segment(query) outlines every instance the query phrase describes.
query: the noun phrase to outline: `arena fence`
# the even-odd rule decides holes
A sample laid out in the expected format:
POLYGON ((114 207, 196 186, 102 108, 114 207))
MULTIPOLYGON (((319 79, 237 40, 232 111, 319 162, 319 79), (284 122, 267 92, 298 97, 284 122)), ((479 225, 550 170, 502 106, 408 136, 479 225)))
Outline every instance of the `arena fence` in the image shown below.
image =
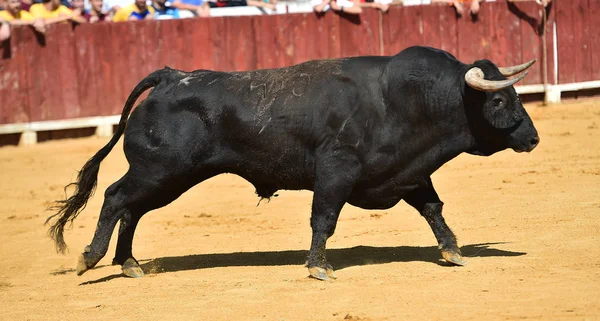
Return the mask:
POLYGON ((281 67, 313 59, 365 55, 393 55, 411 45, 426 45, 447 50, 466 63, 486 57, 499 65, 514 65, 538 57, 538 62, 517 89, 521 93, 546 93, 546 99, 552 102, 560 101, 561 92, 587 89, 600 87, 600 54, 600 19, 594 19, 600 12, 600 0, 555 0, 547 12, 544 42, 543 31, 544 9, 533 2, 508 3, 503 1, 485 3, 476 21, 468 17, 458 18, 453 9, 447 6, 425 6, 393 7, 386 15, 374 10, 367 10, 359 16, 342 16, 329 12, 322 17, 312 13, 156 21, 146 21, 72 26, 67 24, 51 26, 43 38, 27 27, 13 29, 13 37, 0 47, 0 134, 21 134, 21 144, 36 143, 36 132, 72 128, 97 127, 98 135, 110 135, 130 91, 147 74, 166 65, 183 70, 209 69, 226 71, 281 67))

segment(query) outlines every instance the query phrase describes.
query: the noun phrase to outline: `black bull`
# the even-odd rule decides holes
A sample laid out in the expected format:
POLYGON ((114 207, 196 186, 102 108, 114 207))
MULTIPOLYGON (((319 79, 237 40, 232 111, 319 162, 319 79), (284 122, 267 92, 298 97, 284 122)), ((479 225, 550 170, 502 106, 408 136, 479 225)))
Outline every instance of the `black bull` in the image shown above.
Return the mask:
POLYGON ((326 241, 334 232, 340 212, 345 202, 366 209, 387 209, 404 200, 420 212, 432 228, 444 260, 459 265, 465 264, 454 236, 442 217, 442 204, 429 176, 442 165, 463 152, 486 156, 507 148, 520 152, 532 150, 539 142, 537 132, 512 85, 523 78, 526 73, 512 79, 505 78, 526 70, 534 61, 519 66, 499 68, 487 60, 480 60, 471 65, 463 64, 447 52, 425 47, 411 47, 392 57, 364 57, 311 61, 286 68, 227 73, 204 70, 184 72, 166 68, 152 73, 138 84, 127 100, 117 129, 111 140, 87 162, 79 173, 74 194, 66 200, 57 202, 49 232, 61 252, 66 248, 63 236, 64 226, 80 213, 95 189, 100 164, 125 131, 124 151, 130 167, 126 174, 108 188, 92 242, 79 257, 77 271, 79 275, 91 268, 106 254, 112 232, 120 219, 117 248, 113 263, 122 265, 125 275, 136 277, 144 275, 132 253, 132 241, 138 221, 147 212, 169 204, 194 185, 221 173, 237 174, 253 184, 259 197, 268 199, 279 189, 296 190, 305 189, 314 191, 310 223, 313 234, 307 265, 312 276, 321 279, 334 277, 333 270, 326 260, 326 241), (128 117, 137 98, 152 86, 149 96, 128 117))

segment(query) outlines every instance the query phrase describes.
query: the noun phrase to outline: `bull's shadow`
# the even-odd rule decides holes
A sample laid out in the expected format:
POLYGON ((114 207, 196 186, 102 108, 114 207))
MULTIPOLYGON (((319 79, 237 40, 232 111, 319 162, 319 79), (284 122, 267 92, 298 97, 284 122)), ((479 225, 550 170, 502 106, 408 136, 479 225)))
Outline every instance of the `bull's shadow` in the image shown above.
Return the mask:
MULTIPOLYGON (((266 266, 301 265, 305 263, 308 251, 302 250, 290 250, 286 251, 248 252, 217 254, 200 254, 183 256, 156 258, 140 265, 146 274, 155 274, 220 267, 243 266, 266 266)), ((343 249, 327 249, 327 260, 338 270, 353 266, 380 264, 396 262, 407 262, 416 261, 429 262, 445 266, 451 266, 441 260, 441 256, 437 247, 416 247, 410 246, 388 247, 357 246, 343 249)), ((485 243, 462 246, 461 251, 465 257, 502 257, 521 256, 527 254, 523 252, 515 252, 497 249, 489 246, 506 243, 485 243)), ((120 274, 115 274, 96 280, 85 282, 79 285, 85 285, 103 282, 124 276, 120 274)))

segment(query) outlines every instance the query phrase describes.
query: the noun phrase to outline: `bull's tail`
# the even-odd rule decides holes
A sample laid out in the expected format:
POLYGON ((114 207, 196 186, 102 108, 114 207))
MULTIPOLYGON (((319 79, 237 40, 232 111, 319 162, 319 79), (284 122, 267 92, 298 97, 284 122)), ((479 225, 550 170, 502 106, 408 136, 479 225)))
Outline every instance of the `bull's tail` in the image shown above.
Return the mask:
POLYGON ((137 85, 129 96, 126 102, 116 131, 109 142, 92 157, 85 164, 78 174, 76 182, 71 183, 65 187, 65 194, 68 187, 74 186, 75 190, 73 195, 66 199, 57 201, 49 207, 49 210, 55 211, 55 214, 49 216, 45 223, 48 224, 54 220, 49 229, 48 234, 55 242, 57 252, 64 253, 67 247, 63 236, 64 228, 67 222, 72 222, 86 206, 89 199, 94 193, 97 183, 97 178, 101 161, 107 156, 123 134, 128 120, 128 117, 138 97, 146 90, 157 85, 160 81, 164 72, 169 69, 166 68, 152 73, 145 78, 137 85))

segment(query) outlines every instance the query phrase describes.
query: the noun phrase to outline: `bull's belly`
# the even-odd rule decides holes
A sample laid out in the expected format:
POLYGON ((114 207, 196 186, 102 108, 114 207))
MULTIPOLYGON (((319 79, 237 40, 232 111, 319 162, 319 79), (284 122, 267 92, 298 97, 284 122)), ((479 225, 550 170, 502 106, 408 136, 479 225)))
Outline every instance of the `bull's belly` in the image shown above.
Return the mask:
POLYGON ((364 209, 388 209, 394 206, 403 199, 406 195, 422 186, 422 183, 400 183, 394 180, 390 180, 380 185, 367 187, 359 185, 353 190, 348 200, 348 203, 364 209))

